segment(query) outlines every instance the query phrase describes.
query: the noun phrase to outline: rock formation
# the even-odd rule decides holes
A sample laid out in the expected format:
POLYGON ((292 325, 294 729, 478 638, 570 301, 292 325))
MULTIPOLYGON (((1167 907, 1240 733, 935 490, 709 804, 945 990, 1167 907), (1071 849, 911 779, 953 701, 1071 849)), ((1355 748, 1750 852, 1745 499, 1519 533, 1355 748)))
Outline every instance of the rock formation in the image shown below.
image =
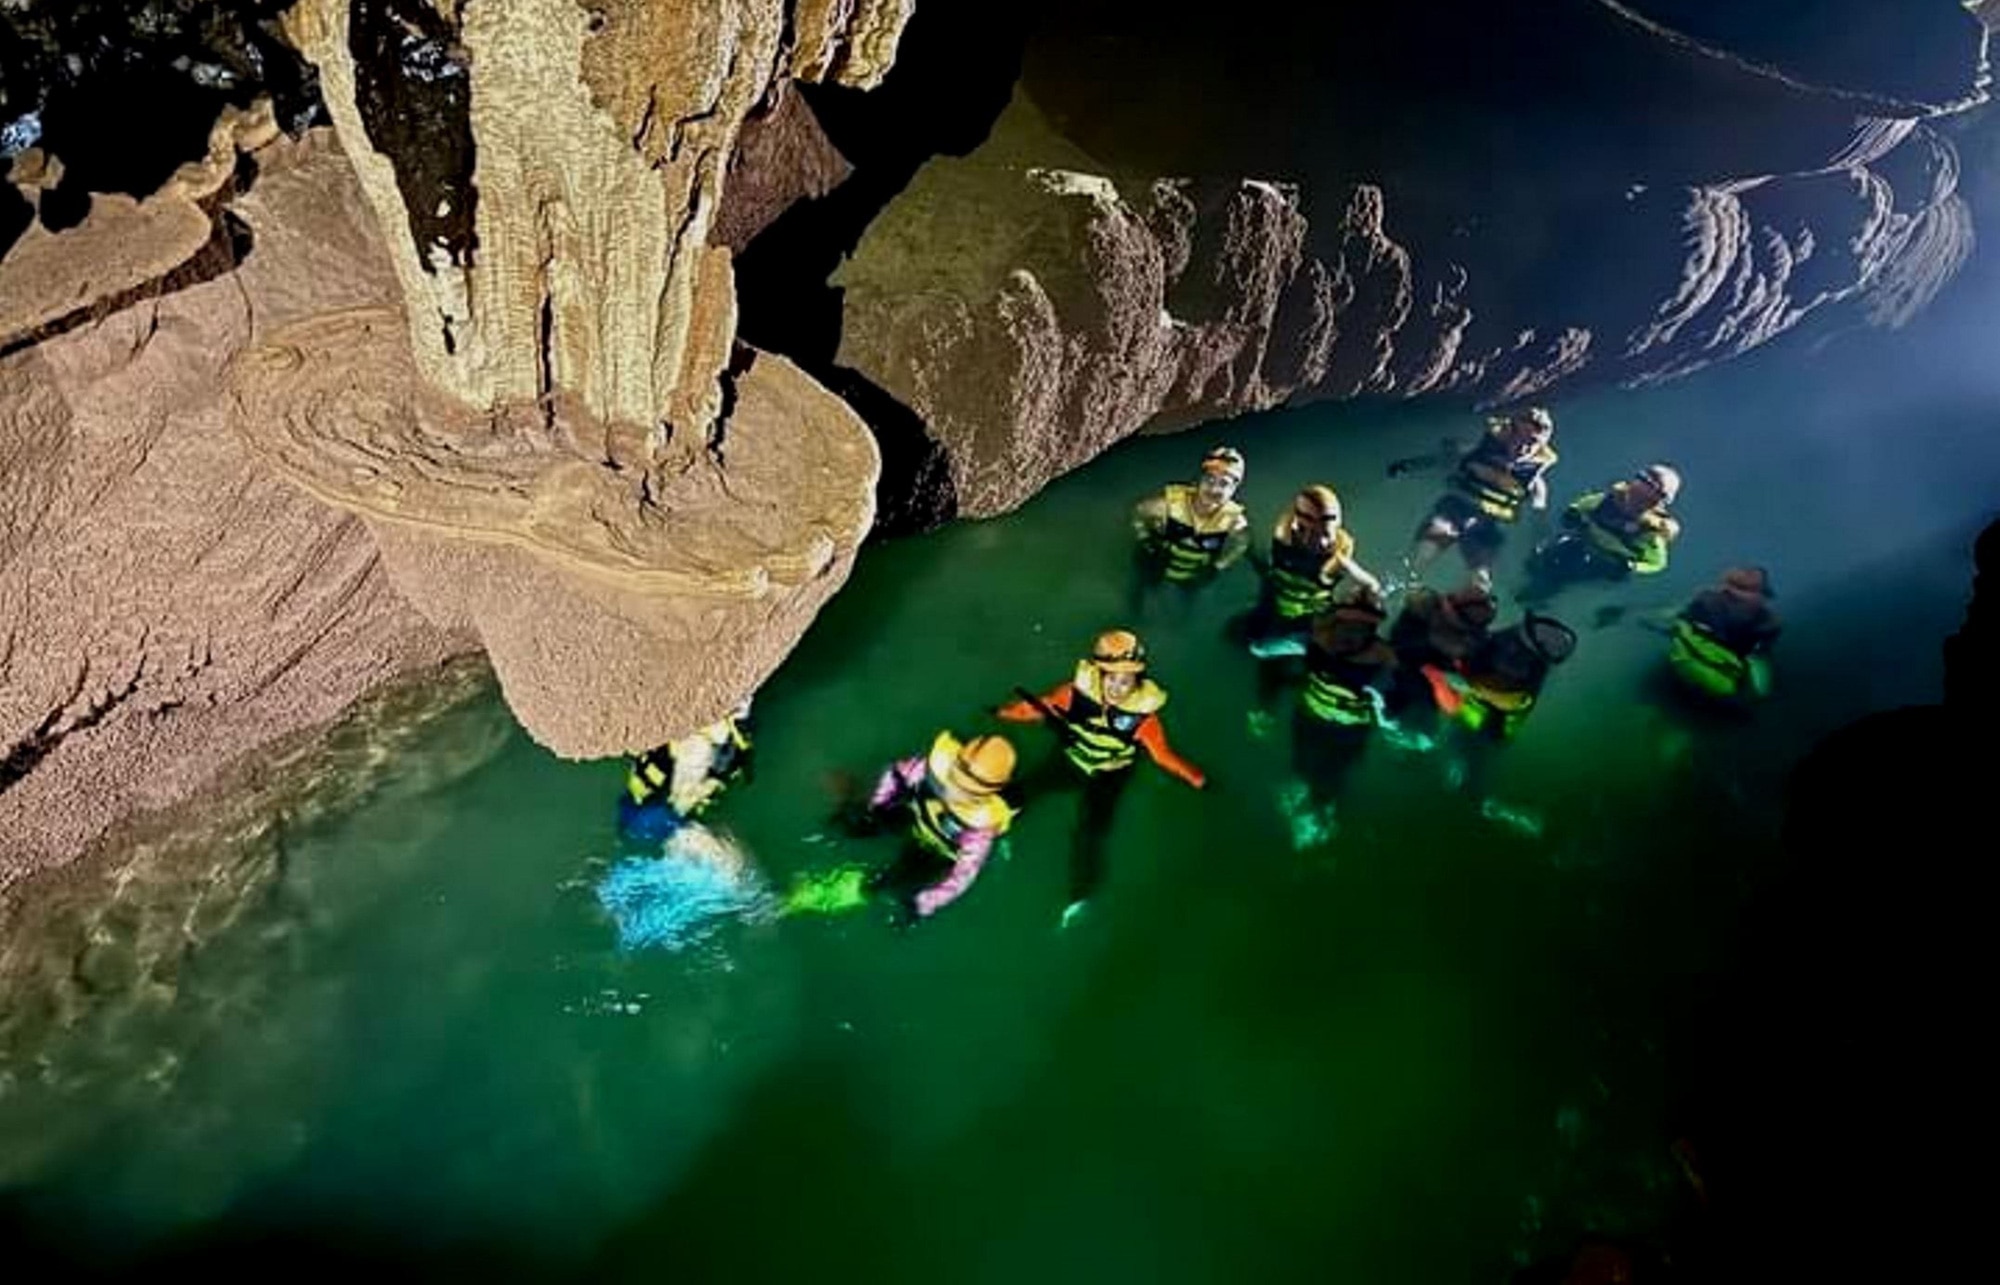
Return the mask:
POLYGON ((71 279, 82 307, 67 314, 44 305, 0 328, 13 337, 38 316, 47 337, 0 360, 0 744, 0 885, 75 855, 120 817, 187 798, 235 760, 288 734, 325 724, 375 685, 468 648, 425 622, 392 590, 364 525, 289 486, 258 464, 229 429, 218 391, 228 364, 262 332, 329 306, 389 303, 394 291, 347 168, 330 137, 274 142, 256 130, 261 181, 232 207, 258 241, 253 255, 196 270, 208 235, 187 235, 178 205, 195 194, 181 189, 146 202, 98 201, 129 237, 121 254, 100 259, 61 252, 66 243, 97 244, 94 218, 38 250, 35 231, 17 248, 51 264, 44 286, 71 279), (146 285, 145 297, 106 318, 94 317, 93 290, 126 297, 146 285))
MULTIPOLYGON (((300 0, 284 28, 321 69, 335 130, 285 138, 269 108, 226 111, 203 158, 141 193, 98 192, 72 220, 59 135, 9 134, 10 197, 43 207, 0 250, 0 887, 75 856, 124 816, 187 799, 247 753, 324 722, 394 676, 483 648, 527 729, 566 755, 608 755, 657 743, 718 715, 761 683, 843 579, 871 519, 878 454, 859 417, 782 358, 738 346, 729 248, 795 199, 836 180, 840 166, 787 93, 792 78, 871 86, 892 61, 909 0, 624 0, 581 8, 569 0, 300 0), (733 205, 725 188, 732 173, 753 179, 733 205), (751 148, 731 163, 747 120, 751 148)), ((245 0, 227 14, 283 8, 245 0)))
MULTIPOLYGON (((1255 36, 1205 32, 1200 44, 1162 49, 1126 36, 1129 5, 1103 0, 1051 20, 1015 100, 986 145, 965 159, 936 159, 876 222, 835 280, 847 293, 840 359, 911 407, 946 449, 962 513, 1001 513, 1122 437, 1313 399, 1452 392, 1489 405, 1538 396, 1577 378, 1653 383, 1743 353, 1834 309, 1891 326, 1919 311, 1967 260, 1973 235, 1950 142, 1919 116, 1978 100, 1986 78, 1984 31, 1958 9, 1924 30, 1942 52, 1887 93, 1849 84, 1821 87, 1687 37, 1630 6, 1585 0, 1552 6, 1545 32, 1460 5, 1490 86, 1468 86, 1431 67, 1440 100, 1471 97, 1419 137, 1394 122, 1349 148, 1324 141, 1371 109, 1363 59, 1379 56, 1400 74, 1394 22, 1270 13, 1255 36), (1542 148, 1484 94, 1514 92, 1510 68, 1555 45, 1588 53, 1532 88, 1570 102, 1542 148), (1228 69, 1262 59, 1270 74, 1247 83, 1228 69), (1718 130, 1725 112, 1759 124, 1718 130)), ((1410 59, 1437 61, 1442 38, 1411 17, 1410 59)), ((1905 73, 1907 59, 1882 59, 1881 70, 1905 73)))
POLYGON ((876 449, 859 417, 780 359, 738 352, 730 251, 710 238, 743 122, 787 75, 867 86, 885 74, 908 4, 660 3, 636 0, 586 10, 569 0, 498 0, 432 9, 426 0, 300 0, 288 28, 319 70, 328 108, 383 230, 405 306, 400 320, 377 311, 326 315, 279 334, 235 369, 236 424, 275 469, 326 502, 362 516, 375 532, 399 588, 435 622, 477 634, 527 730, 558 753, 583 757, 638 750, 718 717, 766 677, 844 576, 872 518, 876 449))

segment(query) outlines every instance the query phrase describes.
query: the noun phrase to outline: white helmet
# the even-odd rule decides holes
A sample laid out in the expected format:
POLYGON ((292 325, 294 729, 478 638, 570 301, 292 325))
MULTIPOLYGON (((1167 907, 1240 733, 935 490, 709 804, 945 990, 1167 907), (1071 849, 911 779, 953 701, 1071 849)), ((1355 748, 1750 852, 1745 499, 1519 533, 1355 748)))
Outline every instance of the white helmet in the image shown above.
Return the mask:
POLYGON ((1664 503, 1671 504, 1676 500, 1681 488, 1681 477, 1678 471, 1671 466, 1663 463, 1656 463, 1641 470, 1638 476, 1652 483, 1659 489, 1664 503))

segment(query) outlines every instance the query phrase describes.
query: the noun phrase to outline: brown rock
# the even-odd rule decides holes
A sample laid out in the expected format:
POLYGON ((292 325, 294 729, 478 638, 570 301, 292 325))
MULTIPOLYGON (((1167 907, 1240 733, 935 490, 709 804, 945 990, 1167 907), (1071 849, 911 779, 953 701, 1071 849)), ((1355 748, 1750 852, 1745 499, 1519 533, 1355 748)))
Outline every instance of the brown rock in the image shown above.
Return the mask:
POLYGON ((773 90, 774 98, 746 121, 731 159, 727 184, 710 241, 739 253, 765 228, 798 201, 822 197, 846 179, 853 169, 827 138, 816 117, 800 95, 782 82, 773 90))
POLYGON ((646 471, 607 466, 599 421, 570 401, 523 409, 475 433, 467 410, 425 386, 409 355, 398 314, 379 308, 318 315, 275 331, 232 369, 232 424, 277 473, 338 511, 359 514, 373 529, 397 587, 441 629, 474 634, 488 651, 510 703, 532 736, 566 757, 593 757, 643 750, 719 717, 768 676, 844 577, 872 520, 873 485, 879 464, 872 438, 852 411, 781 358, 751 353, 739 364, 725 436, 660 491, 646 471))
POLYGON ((258 155, 265 178, 242 210, 259 229, 291 228, 265 238, 241 273, 199 284, 0 360, 0 639, 0 887, 73 857, 120 818, 189 798, 235 761, 289 733, 326 723, 385 678, 435 664, 463 647, 423 621, 392 592, 364 526, 318 504, 259 468, 227 428, 217 396, 226 362, 270 319, 320 300, 387 300, 380 256, 347 252, 373 245, 370 227, 345 224, 357 209, 339 152, 321 140, 270 146, 258 155))
MULTIPOLYGON (((1822 100, 1705 52, 1669 45, 1659 64, 1673 82, 1781 107, 1786 127, 1767 130, 1773 158, 1808 161, 1802 170, 1718 175, 1708 182, 1596 190, 1567 174, 1541 191, 1520 175, 1488 192, 1421 193, 1431 204, 1403 226, 1385 186, 1347 178, 1302 144, 1287 158, 1279 145, 1312 130, 1271 131, 1261 118, 1222 138, 1232 106, 1137 123, 1128 89, 1157 106, 1188 91, 1168 70, 1179 46, 1122 43, 1107 24, 1089 62, 1126 51, 1104 83, 1062 84, 1065 134, 1053 129, 1025 88, 971 156, 932 161, 878 219, 834 280, 846 290, 841 360, 910 406, 948 453, 964 515, 985 516, 1017 506, 1052 476, 1133 433, 1169 431, 1294 400, 1451 392, 1486 406, 1546 395, 1579 378, 1647 384, 1745 353, 1843 304, 1882 324, 1901 324, 1931 299, 1970 256, 1972 233, 1950 144, 1918 120, 1859 116, 1838 93, 1822 100), (1208 168, 1151 177, 1131 159, 1177 155, 1214 162, 1227 144, 1290 165, 1249 177, 1208 168), (1440 198, 1467 202, 1441 218, 1440 198)), ((1624 61, 1645 63, 1644 25, 1600 16, 1624 61)), ((1055 64, 1080 75, 1052 34, 1025 84, 1050 84, 1055 64)), ((1657 158, 1668 172, 1699 158, 1678 130, 1657 158)), ((1714 148, 1718 166, 1738 164, 1756 140, 1732 135, 1714 148)), ((1633 104, 1619 100, 1605 132, 1615 139, 1631 128, 1633 104)))

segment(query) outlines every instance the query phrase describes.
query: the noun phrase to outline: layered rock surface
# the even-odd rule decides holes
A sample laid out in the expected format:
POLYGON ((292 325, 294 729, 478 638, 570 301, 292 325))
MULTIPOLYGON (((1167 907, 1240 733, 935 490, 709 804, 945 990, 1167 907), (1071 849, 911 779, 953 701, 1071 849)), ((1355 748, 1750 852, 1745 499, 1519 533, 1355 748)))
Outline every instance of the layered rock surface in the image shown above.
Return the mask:
MULTIPOLYGON (((330 720, 372 687, 470 647, 426 622, 392 589, 364 524, 313 500, 259 465, 229 427, 219 392, 227 365, 267 330, 331 304, 385 304, 394 291, 339 150, 324 136, 260 149, 261 182, 234 207, 260 234, 255 254, 226 273, 143 301, 0 359, 0 750, 0 887, 76 854, 121 817, 186 799, 244 754, 330 720)), ((133 245, 123 262, 150 261, 168 277, 189 240, 169 223, 156 246, 133 245)))
MULTIPOLYGON (((1823 95, 1661 32, 1595 0, 1558 3, 1534 32, 1470 5, 1455 40, 1415 18, 1362 26, 1337 14, 1284 15, 1184 47, 1132 38, 1117 0, 1103 0, 1051 21, 1015 100, 988 143, 968 158, 934 160, 874 225, 835 281, 847 291, 841 358, 911 407, 947 449, 963 513, 1000 513, 1120 438, 1303 400, 1451 392, 1488 404, 1541 395, 1579 377, 1649 383, 1745 352, 1820 314, 1898 325, 1927 303, 1970 255, 1973 234, 1950 142, 1916 116, 1857 115, 1852 86, 1823 95), (1409 71, 1439 103, 1426 120, 1370 126, 1369 57, 1409 71), (1509 95, 1531 91, 1560 105, 1539 139, 1532 109, 1508 114, 1509 95), (1555 46, 1595 54, 1553 66, 1541 60, 1555 46)), ((1984 32, 1961 12, 1935 84, 1952 103, 1977 96, 1984 65, 1984 32)))
MULTIPOLYGON (((186 799, 247 752, 324 722, 394 676, 484 648, 525 727, 562 754, 599 756, 648 747, 714 719, 765 679, 844 577, 871 522, 879 456, 859 417, 783 359, 738 347, 729 244, 837 176, 839 164, 784 93, 792 76, 866 87, 887 72, 910 2, 485 0, 468 6, 409 0, 301 1, 286 26, 322 70, 337 133, 280 139, 269 112, 225 117, 208 157, 147 197, 98 197, 79 226, 44 217, 0 258, 0 457, 6 479, 0 562, 0 887, 78 853, 123 816, 186 799), (722 227, 731 172, 760 178, 722 227), (751 119, 754 155, 732 167, 740 132, 751 119)), ((60 181, 61 155, 23 152, 10 190, 43 195, 60 181)))

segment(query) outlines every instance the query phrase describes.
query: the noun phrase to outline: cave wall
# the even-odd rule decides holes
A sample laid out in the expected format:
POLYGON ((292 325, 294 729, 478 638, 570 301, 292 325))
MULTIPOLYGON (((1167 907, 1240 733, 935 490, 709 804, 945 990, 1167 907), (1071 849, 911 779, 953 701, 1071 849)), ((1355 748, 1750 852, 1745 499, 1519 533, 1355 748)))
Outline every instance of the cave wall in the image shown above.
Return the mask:
MULTIPOLYGON (((1455 1, 1405 13, 1255 4, 1205 26, 1167 24, 1129 0, 1046 0, 990 11, 896 0, 763 0, 675 28, 651 0, 534 12, 571 32, 587 94, 564 108, 578 128, 615 121, 630 152, 595 169, 683 194, 697 223, 658 228, 664 287, 637 324, 580 306, 603 283, 500 280, 512 365, 483 368, 438 336, 506 231, 582 185, 545 173, 480 200, 466 185, 473 57, 456 6, 421 0, 17 3, 5 6, 0 89, 0 469, 6 483, 0 590, 0 883, 67 859, 123 816, 192 797, 231 761, 329 719, 384 681, 474 651, 493 655, 508 700, 534 733, 567 754, 606 754, 660 740, 756 687, 835 589, 878 511, 898 530, 1004 510, 1124 437, 1309 398, 1435 394, 1488 403, 1539 395, 1574 381, 1672 378, 1832 314, 1891 325, 1926 304, 1972 246, 1949 108, 1978 97, 1986 70, 1984 30, 1947 2, 1908 22, 1913 39, 1799 48, 1776 22, 1696 23, 1677 5, 1554 0, 1529 23, 1503 7, 1455 1), (463 404, 434 418, 476 445, 479 423, 567 457, 523 471, 476 448, 421 477, 377 467, 413 441, 405 412, 439 391, 463 404), (660 412, 681 437, 688 482, 663 506, 643 420, 660 412), (339 142, 324 132, 318 70, 279 36, 303 32, 337 82, 339 142), (798 440, 829 444, 828 485, 815 494, 784 466, 798 440), (800 500, 812 520, 767 530, 739 502, 742 494, 800 500), (153 93, 152 114, 114 111, 109 84, 153 93), (650 513, 630 531, 550 513, 650 513), (615 35, 659 56, 590 60, 615 35), (888 459, 880 474, 858 419, 828 389, 866 416, 888 459), (478 541, 436 538, 439 515, 478 528, 478 541), (448 473, 455 483, 411 508, 405 497, 448 473)), ((537 154, 525 135, 487 155, 520 168, 537 154)), ((559 243, 585 269, 597 230, 559 243)))
MULTIPOLYGON (((1486 405, 1539 396, 1578 380, 1650 383, 1744 353, 1814 318, 1898 325, 1926 305, 1967 260, 1974 242, 1951 139, 1913 106, 1899 116, 1848 58, 1855 85, 1809 86, 1663 30, 1600 0, 1558 0, 1529 23, 1494 5, 1449 4, 1401 14, 1255 4, 1238 21, 1180 34, 1143 25, 1121 0, 1094 0, 1050 12, 1030 47, 1017 97, 987 143, 967 158, 933 161, 875 223, 835 281, 846 291, 841 359, 910 407, 943 445, 964 513, 1001 513, 1123 436, 1324 397, 1449 395, 1486 405)), ((1948 4, 1921 44, 1876 51, 1900 91, 1958 106, 1983 92, 1985 31, 1948 4)), ((1787 30, 1767 24, 1754 31, 1767 48, 1787 30)))

